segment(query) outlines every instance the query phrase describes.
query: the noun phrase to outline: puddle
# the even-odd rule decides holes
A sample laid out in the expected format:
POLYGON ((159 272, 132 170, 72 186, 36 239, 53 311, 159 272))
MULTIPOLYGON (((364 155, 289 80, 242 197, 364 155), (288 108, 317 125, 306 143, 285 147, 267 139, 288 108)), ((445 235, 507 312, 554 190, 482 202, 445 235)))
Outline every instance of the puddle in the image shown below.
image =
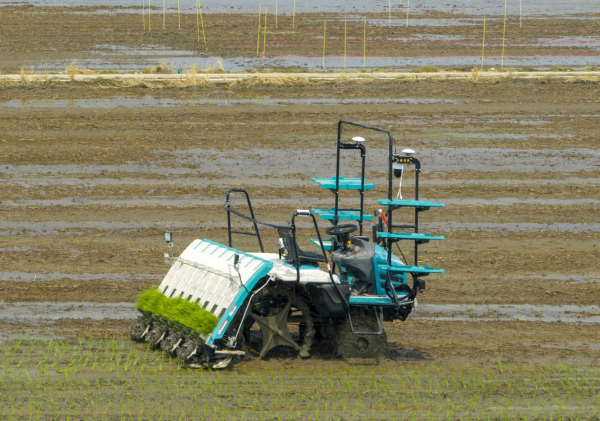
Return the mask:
POLYGON ((69 99, 59 100, 55 99, 35 100, 15 99, 0 103, 1 107, 25 109, 32 108, 68 108, 101 109, 147 107, 162 107, 160 108, 191 106, 224 106, 247 105, 275 106, 292 105, 334 105, 357 104, 435 104, 440 103, 451 104, 466 103, 471 101, 461 101, 448 99, 428 98, 348 98, 344 99, 334 98, 307 98, 297 99, 269 98, 243 99, 232 98, 228 99, 191 99, 181 100, 165 98, 156 98, 152 96, 147 96, 140 98, 118 96, 110 98, 94 99, 69 99))
MULTIPOLYGON (((511 206, 520 204, 531 205, 569 206, 572 205, 596 205, 600 206, 600 200, 583 198, 581 199, 563 199, 529 198, 521 198, 503 197, 501 198, 431 198, 430 200, 437 202, 442 202, 446 204, 465 205, 490 205, 511 206)), ((501 185, 498 189, 502 189, 501 185)))
POLYGON ((44 251, 44 249, 33 247, 2 247, 1 249, 0 247, 0 252, 22 252, 26 253, 31 252, 35 252, 44 251))
POLYGON ((12 323, 51 324, 61 319, 89 319, 94 320, 117 319, 135 319, 139 314, 134 304, 130 303, 104 303, 74 302, 42 302, 38 303, 20 302, 6 303, 0 304, 0 320, 12 323))
MULTIPOLYGON (((477 322, 504 321, 544 322, 551 323, 556 322, 581 325, 600 324, 600 306, 583 306, 567 305, 563 306, 535 305, 501 305, 497 304, 483 305, 470 305, 456 304, 440 305, 428 304, 417 307, 414 311, 414 316, 418 319, 445 321, 472 321, 477 322)), ((32 303, 18 302, 0 304, 0 320, 13 323, 50 324, 61 319, 90 319, 94 320, 115 319, 134 319, 139 315, 133 303, 108 303, 70 302, 59 303, 53 302, 32 303)))
MULTIPOLYGON (((500 2, 475 2, 471 0, 456 0, 452 2, 440 2, 436 0, 421 0, 415 4, 411 3, 410 8, 410 14, 420 14, 430 11, 475 15, 490 15, 501 16, 504 12, 504 5, 500 2)), ((380 13, 389 11, 389 2, 385 0, 371 0, 367 2, 350 2, 339 0, 332 0, 325 2, 317 0, 306 0, 302 2, 296 2, 296 13, 331 12, 350 14, 357 13, 380 13)), ((577 14, 598 13, 597 4, 592 1, 565 2, 558 0, 538 0, 534 2, 523 2, 521 8, 524 20, 530 17, 547 15, 556 16, 567 16, 577 14)), ((141 4, 135 0, 29 0, 27 1, 12 1, 7 4, 30 4, 38 6, 101 6, 141 8, 141 4)), ((205 13, 255 13, 259 9, 255 0, 238 0, 234 1, 214 0, 202 0, 202 8, 205 13)), ((405 26, 406 2, 399 3, 395 2, 391 8, 392 16, 405 26)), ((294 6, 293 1, 278 1, 278 10, 280 15, 292 13, 294 6)), ((510 2, 507 11, 512 21, 518 19, 520 3, 510 2)), ((190 12, 195 11, 194 6, 182 2, 181 9, 190 12)), ((275 1, 271 0, 261 3, 271 10, 275 10, 275 1)), ((171 3, 169 10, 174 11, 171 3)))
MULTIPOLYGON (((366 56, 366 60, 361 56, 346 56, 346 70, 358 71, 364 68, 371 70, 379 69, 383 70, 406 71, 416 67, 429 66, 436 66, 442 69, 479 66, 481 61, 481 56, 475 55, 438 56, 428 55, 421 55, 417 56, 366 56)), ((562 66, 578 70, 582 69, 589 64, 598 64, 598 56, 594 51, 588 54, 576 53, 572 55, 543 54, 533 55, 504 55, 504 66, 516 69, 523 67, 532 67, 542 70, 562 66)), ((309 56, 279 55, 266 57, 252 61, 246 60, 245 66, 240 62, 241 58, 229 59, 229 63, 224 67, 227 71, 246 70, 275 70, 285 68, 303 68, 312 71, 321 71, 323 67, 323 56, 309 56)), ((344 71, 344 56, 325 56, 325 71, 344 71)), ((485 55, 485 67, 500 67, 502 61, 500 55, 485 55)))
POLYGON ((477 140, 482 138, 493 140, 525 140, 533 138, 556 139, 572 139, 576 136, 572 134, 563 134, 537 133, 533 134, 513 133, 505 133, 459 133, 448 137, 458 139, 473 139, 477 140))
MULTIPOLYGON (((224 215, 222 222, 204 222, 190 223, 170 221, 152 222, 117 222, 95 221, 68 222, 64 221, 51 221, 41 222, 19 221, 14 222, 0 221, 0 236, 24 235, 33 237, 51 235, 83 235, 95 230, 106 231, 117 231, 121 234, 145 230, 163 230, 168 229, 178 231, 225 229, 227 225, 224 215)), ((537 223, 469 223, 449 222, 421 223, 422 230, 453 231, 495 232, 501 233, 524 232, 546 232, 581 233, 600 232, 600 223, 586 223, 582 224, 566 223, 541 224, 537 223)), ((267 222, 279 225, 289 225, 290 221, 273 221, 268 219, 268 215, 264 216, 258 214, 257 218, 262 218, 267 222)), ((252 224, 245 222, 234 222, 235 228, 253 229, 252 224)), ((296 225, 300 228, 313 228, 312 223, 297 220, 296 225)), ((322 220, 319 225, 322 231, 327 224, 322 220)), ((261 231, 269 228, 262 227, 261 231)))
POLYGON ((455 185, 459 183, 462 185, 529 185, 535 184, 552 185, 571 184, 578 187, 588 184, 600 184, 600 178, 580 178, 572 177, 574 178, 554 179, 475 179, 464 180, 448 179, 427 179, 427 185, 455 185))
POLYGON ((594 350, 600 350, 600 343, 591 343, 575 342, 571 342, 567 344, 536 344, 532 343, 524 344, 524 346, 533 347, 538 346, 542 348, 554 349, 575 350, 587 349, 594 350))
POLYGON ((568 282, 572 284, 600 283, 600 274, 537 274, 535 275, 517 275, 513 276, 509 275, 501 276, 490 276, 490 278, 512 280, 538 280, 561 281, 568 282))
POLYGON ((517 39, 511 41, 511 46, 525 46, 548 47, 588 47, 597 51, 600 49, 600 39, 596 37, 576 36, 574 37, 541 38, 531 40, 517 39))
MULTIPOLYGON (((123 198, 95 199, 89 199, 78 197, 45 200, 41 199, 14 201, 5 201, 1 202, 2 206, 9 207, 50 206, 96 206, 129 207, 141 206, 148 207, 165 207, 174 206, 179 208, 186 207, 215 206, 224 205, 226 189, 225 188, 219 198, 192 196, 167 197, 123 198)), ((252 198, 253 206, 285 204, 303 206, 312 206, 329 205, 333 203, 332 199, 304 197, 287 199, 270 199, 252 198)), ((240 202, 240 206, 246 205, 245 204, 240 202)), ((0 222, 0 229, 3 227, 0 222)), ((359 203, 358 200, 352 202, 359 203)), ((373 201, 374 206, 377 201, 373 201)))
POLYGON ((90 54, 93 54, 105 56, 109 56, 113 55, 118 56, 126 55, 137 56, 155 56, 159 58, 168 58, 172 56, 194 56, 197 58, 197 52, 189 50, 172 50, 160 45, 145 45, 134 48, 126 46, 113 45, 109 44, 99 44, 94 47, 95 49, 90 51, 90 54))
MULTIPOLYGON (((330 176, 334 173, 335 163, 334 140, 321 142, 322 149, 256 149, 229 151, 214 149, 194 149, 164 152, 162 160, 143 163, 131 163, 120 165, 0 165, 0 173, 11 179, 27 180, 35 177, 51 179, 57 175, 64 176, 83 174, 110 177, 111 172, 168 176, 191 176, 210 173, 213 177, 229 180, 228 185, 237 184, 275 186, 310 183, 313 176, 330 176), (236 175, 232 179, 232 168, 236 175), (291 172, 295 177, 288 177, 291 172)), ((529 173, 558 171, 562 174, 579 171, 597 171, 600 167, 600 150, 588 149, 541 150, 531 149, 484 148, 456 148, 418 149, 417 154, 429 175, 435 179, 435 171, 451 172, 467 170, 486 172, 513 171, 529 173)), ((367 155, 367 177, 372 170, 380 171, 380 163, 387 160, 387 150, 372 146, 367 155)), ((359 159, 351 155, 343 155, 341 161, 343 168, 347 171, 343 176, 355 176, 359 171, 359 159)), ((380 137, 366 139, 372 145, 383 146, 387 143, 380 137)), ((292 145, 299 142, 295 139, 290 139, 292 145)), ((79 199, 71 198, 70 204, 79 199)), ((401 149, 401 144, 397 141, 396 146, 401 149)))
MULTIPOLYGON (((208 184, 215 186, 231 187, 231 180, 181 177, 168 179, 132 178, 89 178, 55 177, 32 178, 28 177, 12 177, 9 183, 21 186, 25 189, 42 186, 73 186, 81 188, 95 188, 105 186, 162 186, 166 185, 189 186, 200 186, 208 184)), ((533 184, 554 185, 568 184, 580 186, 600 184, 600 178, 573 178, 555 179, 472 179, 467 180, 445 179, 437 179, 427 178, 425 182, 427 186, 436 185, 455 185, 459 183, 463 185, 529 185, 533 184)), ((271 183, 267 180, 259 179, 245 179, 244 186, 287 185, 305 185, 305 181, 298 179, 279 180, 275 183, 271 183)), ((367 181, 380 185, 385 185, 387 179, 369 177, 367 181)), ((19 206, 21 202, 12 201, 1 202, 5 206, 19 206)))
POLYGON ((126 282, 144 280, 151 280, 160 281, 164 275, 144 274, 105 273, 97 274, 93 274, 89 273, 79 274, 55 272, 51 273, 34 273, 26 272, 10 271, 8 272, 0 272, 0 281, 26 281, 28 282, 37 281, 41 282, 46 281, 63 280, 84 281, 107 280, 112 280, 126 282))
MULTIPOLYGON (((44 340, 57 340, 77 337, 81 332, 77 329, 70 329, 62 327, 56 330, 50 330, 48 326, 41 327, 29 326, 20 324, 17 329, 13 329, 0 326, 0 343, 20 339, 25 339, 29 340, 33 339, 44 340)), ((114 329, 106 329, 108 332, 114 329)))
POLYGON ((92 230, 117 230, 121 232, 130 232, 139 231, 145 229, 167 229, 165 228, 177 229, 213 228, 213 224, 209 223, 199 223, 195 224, 169 221, 152 223, 153 222, 118 222, 96 221, 82 221, 78 222, 58 221, 33 222, 29 221, 15 221, 17 222, 0 221, 0 236, 21 235, 31 236, 48 235, 82 235, 92 230))
MULTIPOLYGON (((219 198, 187 195, 174 197, 156 197, 148 196, 143 198, 129 197, 125 198, 117 197, 102 199, 89 199, 78 196, 66 197, 59 199, 45 199, 7 200, 0 202, 3 207, 9 207, 13 208, 39 206, 39 207, 66 206, 90 207, 97 206, 124 207, 168 207, 173 206, 178 208, 216 206, 223 205, 226 191, 225 186, 219 198)), ((595 205, 600 206, 600 200, 590 199, 556 199, 534 198, 513 198, 509 197, 499 198, 427 198, 423 195, 422 200, 431 200, 435 202, 441 202, 447 205, 466 206, 476 205, 499 206, 530 205, 564 206, 583 205, 595 205)), ((319 198, 302 196, 294 198, 268 199, 253 197, 252 202, 253 206, 286 205, 301 207, 315 207, 332 205, 332 198, 319 198)), ((365 207, 377 207, 377 200, 369 196, 365 201, 365 207)), ((354 198, 344 198, 344 204, 359 204, 359 200, 354 198)), ((382 179, 379 184, 384 184, 382 179)), ((315 190, 319 187, 315 186, 315 190)))
POLYGON ((600 323, 600 306, 583 306, 569 305, 561 306, 539 305, 502 305, 496 304, 482 305, 448 304, 443 305, 427 304, 416 308, 413 312, 418 319, 445 321, 466 321, 481 322, 504 321, 544 322, 551 323, 556 322, 580 325, 591 325, 600 323))
POLYGON ((529 223, 471 223, 446 222, 442 223, 432 223, 420 224, 424 229, 448 231, 457 231, 494 232, 504 233, 519 232, 543 232, 547 231, 568 233, 600 232, 600 223, 555 223, 551 224, 529 223))
MULTIPOLYGON (((200 69, 204 69, 208 66, 214 66, 217 61, 221 62, 225 72, 266 71, 289 69, 323 71, 323 57, 319 55, 269 55, 260 58, 239 56, 235 57, 202 56, 194 55, 174 55, 172 51, 165 50, 165 58, 174 63, 175 72, 184 75, 186 69, 193 65, 200 69)), ((408 71, 416 67, 436 66, 442 69, 471 67, 480 65, 481 55, 434 55, 425 54, 413 56, 356 56, 348 55, 345 60, 343 55, 325 55, 325 72, 338 71, 383 70, 408 71)), ((597 52, 589 48, 589 52, 575 52, 569 55, 551 54, 531 54, 523 55, 507 54, 504 58, 504 66, 516 69, 523 67, 533 67, 540 70, 545 70, 561 66, 581 71, 586 65, 600 65, 597 52)), ((105 55, 100 58, 86 58, 76 60, 76 65, 81 68, 97 70, 114 70, 120 72, 139 72, 146 68, 156 67, 160 55, 153 51, 146 55, 120 55, 111 56, 105 55)), ((62 59, 33 66, 37 72, 42 73, 62 71, 69 65, 74 63, 72 59, 62 59)), ((500 68, 502 62, 500 54, 488 54, 485 58, 485 66, 500 68)))
MULTIPOLYGON (((501 171, 545 172, 559 170, 563 173, 578 171, 587 171, 600 167, 600 150, 588 149, 541 150, 533 149, 482 148, 438 148, 418 150, 416 155, 428 170, 449 172, 465 170, 490 172, 501 171)), ((335 152, 325 153, 321 150, 301 150, 297 149, 275 150, 254 149, 241 151, 233 154, 229 151, 210 149, 192 149, 171 152, 177 165, 192 167, 201 167, 204 172, 230 174, 233 167, 239 175, 250 176, 281 174, 287 174, 291 171, 309 173, 311 177, 317 174, 327 175, 327 168, 334 168, 335 160, 335 152), (254 161, 261 165, 248 165, 254 161)), ((387 149, 377 149, 373 146, 367 152, 367 173, 375 163, 385 162, 387 158, 387 149)), ((341 160, 343 167, 358 172, 360 163, 356 156, 343 155, 341 160)), ((366 140, 372 145, 385 145, 380 136, 366 140)), ((323 147, 333 146, 334 141, 325 141, 323 147)))

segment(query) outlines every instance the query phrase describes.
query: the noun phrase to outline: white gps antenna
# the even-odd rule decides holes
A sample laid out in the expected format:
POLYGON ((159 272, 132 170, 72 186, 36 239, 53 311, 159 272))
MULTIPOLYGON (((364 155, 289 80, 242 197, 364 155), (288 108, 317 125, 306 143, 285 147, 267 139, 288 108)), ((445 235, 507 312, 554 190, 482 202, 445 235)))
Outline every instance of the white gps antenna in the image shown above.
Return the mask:
MULTIPOLYGON (((394 175, 399 178, 399 190, 397 195, 396 200, 402 200, 401 188, 402 184, 404 165, 403 163, 394 162, 393 165, 394 175)), ((415 151, 407 148, 401 151, 405 156, 409 157, 416 153, 415 152, 415 151)))
POLYGON ((365 142, 365 139, 363 137, 357 136, 355 137, 353 137, 352 140, 357 143, 361 143, 365 142))

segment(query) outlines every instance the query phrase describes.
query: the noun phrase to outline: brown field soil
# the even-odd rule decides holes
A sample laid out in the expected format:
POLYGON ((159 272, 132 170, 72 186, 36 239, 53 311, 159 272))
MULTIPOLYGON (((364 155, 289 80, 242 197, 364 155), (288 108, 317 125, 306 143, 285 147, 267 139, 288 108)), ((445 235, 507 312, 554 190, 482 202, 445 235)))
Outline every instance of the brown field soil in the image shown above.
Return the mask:
MULTIPOLYGON (((0 89, 0 304, 58 302, 133 303, 141 291, 159 283, 164 272, 162 230, 173 230, 176 243, 184 247, 196 237, 227 242, 222 205, 226 188, 247 186, 261 220, 287 222, 296 208, 332 206, 332 195, 311 184, 311 176, 332 176, 336 122, 340 117, 392 129, 399 148, 415 148, 423 164, 421 195, 428 199, 446 202, 446 208, 421 214, 426 231, 447 236, 445 241, 422 246, 420 263, 447 269, 445 274, 430 276, 419 304, 594 306, 600 293, 600 185, 599 146, 600 84, 509 80, 501 82, 410 82, 326 83, 292 88, 273 86, 169 87, 129 87, 76 83, 64 85, 7 86, 0 89), (405 98, 444 100, 449 102, 411 103, 398 101, 405 98), (92 107, 93 101, 106 101, 114 107, 92 107), (172 105, 160 105, 162 100, 182 100, 172 105), (342 103, 352 97, 365 102, 342 103)), ((600 355, 597 324, 585 324, 585 312, 580 323, 515 320, 426 319, 417 317, 386 325, 391 348, 379 362, 356 363, 318 358, 302 362, 289 355, 242 364, 226 375, 285 377, 290 371, 299 376, 346 375, 358 369, 366 377, 407 369, 406 375, 449 376, 473 366, 483 376, 493 370, 523 384, 530 366, 541 365, 596 374, 600 355), (509 372, 500 371, 499 363, 522 367, 509 372)), ((128 337, 129 320, 64 319, 45 324, 7 319, 0 331, 0 338, 74 337, 66 349, 79 349, 75 338, 85 339, 85 347, 105 346, 107 339, 128 337)), ((566 389, 554 392, 540 402, 529 388, 522 396, 529 396, 545 418, 555 412, 592 418, 598 401, 585 394, 581 403, 566 389)), ((367 176, 378 186, 367 198, 369 213, 386 191, 381 161, 385 141, 357 130, 374 149, 367 176)), ((405 403, 417 417, 446 419, 446 409, 460 415, 470 407, 466 401, 454 409, 438 394, 421 410, 405 403)), ((163 357, 152 357, 152 372, 162 380, 175 377, 189 387, 196 378, 163 357)), ((380 419, 395 418, 388 401, 381 403, 369 390, 366 408, 329 417, 347 419, 376 418, 375 408, 385 407, 380 419)), ((101 361, 121 374, 105 381, 142 387, 138 362, 133 376, 111 357, 101 361)), ((227 403, 222 418, 255 405, 227 395, 205 390, 204 395, 227 403)), ((77 391, 82 409, 85 391, 58 371, 35 387, 40 390, 52 383, 77 391)), ((0 359, 3 369, 35 368, 41 355, 20 364, 20 353, 8 350, 0 359)), ((500 407, 511 413, 501 388, 488 395, 496 417, 500 407)), ((99 375, 89 365, 72 374, 80 386, 99 375)), ((248 252, 258 249, 251 238, 237 238, 233 245, 248 252)), ((273 393, 253 394, 261 405, 276 408, 273 393)), ((144 346, 124 344, 123 356, 144 354, 144 346)), ((30 417, 28 405, 10 408, 14 417, 30 417)), ((310 417, 318 418, 325 402, 311 402, 310 417)), ((275 234, 266 230, 267 251, 276 251, 275 234)), ((510 401, 530 418, 536 414, 525 410, 526 398, 510 401)), ((102 398, 118 400, 107 388, 100 387, 102 398)), ((303 225, 300 236, 304 242, 312 233, 303 225)), ((357 166, 349 161, 343 168, 355 174, 357 166)), ((289 402, 275 415, 286 418, 289 402)), ((194 403, 180 396, 183 410, 194 403)), ((19 380, 20 393, 25 394, 27 381, 19 380)), ((531 370, 552 377, 552 369, 531 370)), ((477 410, 469 414, 484 418, 489 413, 477 410)), ((57 370, 72 358, 60 357, 57 370)), ((75 406, 58 408, 77 414, 75 406)), ((89 416, 103 418, 87 406, 89 416)), ((119 417, 117 408, 105 416, 119 417)))
MULTIPOLYGON (((272 66, 261 62, 257 57, 257 15, 244 13, 204 14, 206 45, 197 31, 196 14, 187 12, 181 15, 181 30, 177 29, 177 14, 170 10, 166 17, 166 30, 162 26, 162 10, 153 6, 151 32, 146 21, 145 31, 140 8, 108 7, 55 7, 5 6, 0 12, 5 25, 0 28, 0 36, 3 40, 3 59, 0 70, 5 73, 18 73, 21 67, 37 66, 38 70, 64 68, 69 64, 101 70, 112 70, 98 62, 111 62, 116 70, 132 68, 138 71, 157 66, 160 58, 166 58, 166 67, 177 52, 184 52, 188 57, 211 58, 209 65, 214 65, 217 57, 250 59, 249 67, 259 69, 272 66)), ((466 71, 481 64, 482 16, 430 12, 411 15, 412 22, 409 27, 368 24, 366 69, 388 68, 378 57, 418 57, 427 65, 427 58, 468 56, 472 58, 468 65, 459 66, 466 71), (419 20, 438 22, 420 26, 419 20)), ((590 41, 572 45, 562 40, 598 36, 600 21, 596 13, 575 17, 545 17, 541 19, 528 19, 520 29, 518 16, 510 15, 506 32, 505 53, 507 58, 554 56, 573 57, 568 67, 598 66, 597 53, 590 41)), ((318 58, 322 56, 323 21, 327 21, 327 56, 340 58, 344 53, 344 16, 339 14, 299 13, 295 18, 296 28, 292 30, 292 16, 279 16, 277 29, 272 14, 266 39, 261 35, 259 53, 271 57, 291 55, 318 58)), ((489 58, 501 57, 503 26, 502 17, 487 17, 485 54, 489 58)), ((348 23, 346 53, 350 56, 363 58, 363 15, 351 17, 348 23)), ((364 15, 370 22, 387 20, 387 13, 369 13, 364 15)), ((291 61, 278 67, 303 69, 291 61)), ((551 59, 544 67, 553 67, 551 59)), ((518 67, 529 67, 525 61, 518 67)), ((457 67, 441 64, 441 68, 457 67)), ((404 67, 416 67, 408 62, 404 67)), ((173 59, 177 71, 177 59, 173 59)))

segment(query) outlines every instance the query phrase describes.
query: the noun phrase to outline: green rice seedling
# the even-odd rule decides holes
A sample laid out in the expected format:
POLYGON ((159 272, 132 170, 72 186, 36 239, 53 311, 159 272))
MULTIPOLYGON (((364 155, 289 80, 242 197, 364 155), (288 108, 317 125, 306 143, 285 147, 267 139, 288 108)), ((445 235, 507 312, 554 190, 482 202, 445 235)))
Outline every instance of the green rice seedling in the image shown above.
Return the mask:
POLYGON ((141 310, 146 311, 173 321, 204 334, 209 334, 213 331, 219 321, 216 316, 198 305, 182 298, 168 298, 158 290, 154 289, 150 289, 141 294, 138 300, 137 305, 141 310))

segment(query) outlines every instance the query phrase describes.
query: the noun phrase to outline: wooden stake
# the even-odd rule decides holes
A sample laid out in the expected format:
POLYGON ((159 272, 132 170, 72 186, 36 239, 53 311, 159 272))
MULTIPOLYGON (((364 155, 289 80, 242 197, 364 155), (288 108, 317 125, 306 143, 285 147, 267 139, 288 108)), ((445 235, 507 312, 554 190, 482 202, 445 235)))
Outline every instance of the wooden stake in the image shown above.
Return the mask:
POLYGON ((482 50, 481 69, 482 70, 483 70, 484 62, 484 58, 485 40, 485 32, 486 20, 486 16, 484 16, 483 25, 483 33, 482 50))
POLYGON ((388 0, 388 27, 391 28, 391 0, 388 0))
POLYGON ((520 27, 522 30, 522 0, 520 0, 520 27))
POLYGON ((145 19, 145 0, 142 0, 142 8, 143 24, 143 28, 144 32, 146 30, 145 19))
POLYGON ((363 70, 366 70, 366 28, 367 26, 366 17, 364 17, 364 26, 363 45, 363 70))
POLYGON ((275 12, 276 26, 276 30, 278 27, 278 0, 276 0, 275 3, 275 8, 276 8, 275 12))
POLYGON ((205 45, 207 44, 205 35, 205 31, 203 23, 203 18, 201 6, 201 1, 199 0, 197 0, 197 11, 199 11, 200 18, 200 22, 203 36, 203 41, 205 45))
POLYGON ((196 15, 197 25, 197 43, 200 44, 200 31, 199 12, 199 2, 200 1, 196 0, 196 5, 197 11, 196 15))
POLYGON ((294 0, 293 3, 293 13, 292 28, 295 29, 295 14, 296 4, 296 0, 294 0))
POLYGON ((407 0, 407 4, 406 21, 406 26, 408 29, 409 16, 410 4, 410 0, 407 0))
POLYGON ((177 4, 178 6, 178 27, 179 31, 181 29, 180 20, 180 0, 178 0, 177 4))
POLYGON ((347 45, 347 20, 345 17, 344 24, 344 72, 346 71, 346 67, 347 45))
POLYGON ((166 0, 163 0, 163 31, 166 27, 166 0))
POLYGON ((259 56, 260 42, 260 37, 261 19, 261 4, 259 4, 258 22, 258 26, 257 45, 256 54, 257 58, 259 56))
POLYGON ((504 20, 503 29, 503 37, 502 46, 501 65, 501 71, 503 68, 504 58, 505 38, 506 26, 507 6, 507 0, 505 0, 504 20))
POLYGON ((265 55, 266 47, 266 43, 267 25, 267 6, 265 9, 265 22, 263 36, 263 58, 265 55))
POLYGON ((148 0, 148 30, 151 31, 151 0, 148 0))
POLYGON ((326 31, 326 22, 324 22, 324 28, 323 45, 323 64, 322 62, 323 72, 325 69, 325 55, 326 31))

